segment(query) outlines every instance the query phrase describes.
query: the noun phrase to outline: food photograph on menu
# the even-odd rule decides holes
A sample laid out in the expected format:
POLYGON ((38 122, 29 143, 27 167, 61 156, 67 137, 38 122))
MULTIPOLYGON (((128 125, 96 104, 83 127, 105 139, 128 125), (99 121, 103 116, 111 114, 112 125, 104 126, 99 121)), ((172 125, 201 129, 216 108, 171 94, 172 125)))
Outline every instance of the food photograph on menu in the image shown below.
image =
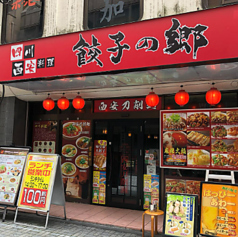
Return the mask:
POLYGON ((161 111, 161 160, 161 167, 167 167, 195 168, 208 169, 234 170, 238 169, 238 109, 207 109, 205 110, 193 110, 161 111))

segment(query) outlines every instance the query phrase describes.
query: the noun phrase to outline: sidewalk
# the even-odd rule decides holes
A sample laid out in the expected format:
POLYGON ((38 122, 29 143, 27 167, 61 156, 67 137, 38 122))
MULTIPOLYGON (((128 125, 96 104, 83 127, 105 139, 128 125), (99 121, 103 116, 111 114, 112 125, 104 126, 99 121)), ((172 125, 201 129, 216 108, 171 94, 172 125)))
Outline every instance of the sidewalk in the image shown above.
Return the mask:
MULTIPOLYGON (((71 220, 78 221, 88 222, 98 224, 108 225, 113 226, 136 230, 142 230, 142 215, 144 211, 117 208, 101 206, 87 204, 77 203, 66 202, 66 217, 71 220)), ((52 205, 50 211, 50 215, 54 216, 63 217, 63 207, 60 206, 52 205)), ((151 228, 150 216, 145 215, 145 230, 150 232, 151 228)), ((163 232, 163 216, 158 216, 158 232, 163 232)))

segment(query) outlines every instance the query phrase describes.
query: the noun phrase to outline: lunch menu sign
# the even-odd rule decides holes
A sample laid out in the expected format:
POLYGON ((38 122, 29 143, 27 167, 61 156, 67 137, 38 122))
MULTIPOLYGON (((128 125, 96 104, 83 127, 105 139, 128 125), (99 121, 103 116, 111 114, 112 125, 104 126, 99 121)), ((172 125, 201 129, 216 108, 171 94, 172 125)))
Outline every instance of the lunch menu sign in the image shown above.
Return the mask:
POLYGON ((222 109, 190 110, 171 110, 161 111, 161 167, 169 168, 176 167, 193 169, 192 168, 223 170, 238 170, 238 108, 224 108, 222 109))

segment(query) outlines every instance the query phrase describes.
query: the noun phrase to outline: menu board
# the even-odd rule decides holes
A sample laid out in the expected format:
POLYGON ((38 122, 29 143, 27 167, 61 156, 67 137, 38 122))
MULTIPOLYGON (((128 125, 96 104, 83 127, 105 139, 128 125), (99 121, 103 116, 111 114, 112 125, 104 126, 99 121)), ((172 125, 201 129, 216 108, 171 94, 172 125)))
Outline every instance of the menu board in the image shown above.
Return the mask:
POLYGON ((164 222, 164 226, 163 231, 164 235, 169 236, 185 236, 192 237, 196 236, 197 228, 197 196, 182 194, 167 193, 167 197, 165 209, 164 222))
POLYGON ((195 110, 187 110, 161 111, 161 167, 187 168, 191 169, 195 168, 204 169, 227 170, 238 170, 238 108, 229 109, 217 109, 195 110))
POLYGON ((57 121, 34 121, 33 124, 33 148, 33 152, 55 154, 56 146, 56 139, 57 125, 57 121))
POLYGON ((144 203, 143 207, 144 209, 148 209, 150 204, 157 204, 158 207, 159 205, 159 175, 144 175, 144 203))
POLYGON ((237 236, 238 232, 238 213, 237 211, 238 185, 219 183, 205 182, 201 182, 201 203, 200 226, 200 234, 207 236, 237 236))
POLYGON ((24 167, 26 157, 29 151, 29 149, 19 148, 10 148, 0 147, 0 203, 2 204, 15 205, 16 200, 19 188, 21 181, 22 174, 24 167))
POLYGON ((26 209, 31 209, 35 210, 48 211, 50 204, 56 170, 58 159, 58 155, 52 154, 47 154, 29 153, 27 157, 25 169, 22 181, 21 188, 18 200, 18 207, 26 209))
POLYGON ((62 153, 61 165, 63 180, 65 191, 66 200, 69 200, 69 198, 78 199, 85 199, 89 198, 89 180, 90 174, 89 170, 92 163, 91 159, 92 155, 91 130, 91 121, 87 120, 70 120, 66 121, 63 121, 62 146, 62 153))

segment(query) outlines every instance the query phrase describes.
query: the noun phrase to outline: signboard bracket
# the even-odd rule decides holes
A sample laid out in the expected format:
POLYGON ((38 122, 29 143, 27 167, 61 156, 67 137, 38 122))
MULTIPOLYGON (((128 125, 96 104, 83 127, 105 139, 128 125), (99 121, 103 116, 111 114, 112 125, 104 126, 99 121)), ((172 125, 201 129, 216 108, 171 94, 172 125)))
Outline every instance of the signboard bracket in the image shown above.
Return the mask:
POLYGON ((232 184, 235 184, 234 171, 230 171, 231 174, 229 175, 212 174, 209 173, 209 171, 211 170, 206 170, 205 182, 206 181, 207 183, 210 177, 210 179, 225 180, 230 180, 232 184))

